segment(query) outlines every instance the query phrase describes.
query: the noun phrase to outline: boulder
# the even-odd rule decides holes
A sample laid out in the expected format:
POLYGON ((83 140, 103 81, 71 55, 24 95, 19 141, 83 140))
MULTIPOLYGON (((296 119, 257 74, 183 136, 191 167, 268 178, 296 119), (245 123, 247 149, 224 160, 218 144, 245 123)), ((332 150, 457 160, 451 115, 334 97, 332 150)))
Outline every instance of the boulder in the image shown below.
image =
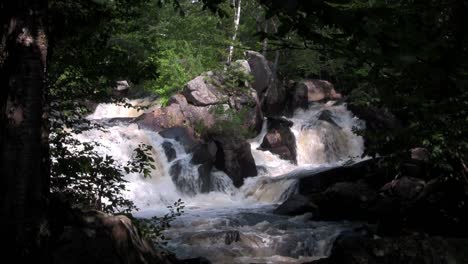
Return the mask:
POLYGON ((266 115, 269 116, 281 115, 286 109, 287 95, 285 86, 281 83, 275 78, 269 87, 265 96, 265 99, 263 103, 263 108, 266 115))
POLYGON ((246 60, 236 60, 233 64, 237 66, 245 73, 250 74, 252 71, 248 61, 246 60))
POLYGON ((183 95, 186 97, 187 101, 196 106, 204 106, 218 104, 222 103, 224 101, 224 97, 220 91, 216 87, 205 80, 207 77, 202 75, 197 77, 186 84, 183 91, 183 95))
POLYGON ((333 185, 339 182, 355 182, 363 178, 369 185, 381 187, 384 183, 388 182, 387 180, 388 176, 379 171, 378 166, 379 159, 370 159, 346 166, 342 166, 329 169, 325 169, 317 172, 311 172, 304 175, 299 179, 298 186, 298 192, 303 195, 308 196, 317 193, 323 192, 333 185))
POLYGON ((116 84, 115 90, 120 91, 129 90, 130 86, 128 82, 129 81, 123 80, 119 81, 117 81, 116 84))
POLYGON ((185 152, 189 153, 193 151, 193 149, 199 142, 197 138, 195 136, 193 129, 188 127, 173 127, 166 129, 159 132, 159 135, 163 137, 164 138, 176 140, 178 142, 184 147, 185 152))
POLYGON ((295 83, 292 93, 292 109, 299 108, 306 108, 310 102, 316 102, 326 100, 338 100, 342 98, 342 95, 336 92, 333 85, 329 82, 325 80, 320 80, 313 79, 309 80, 305 80, 295 83))
POLYGON ((426 183, 419 179, 412 179, 408 177, 404 177, 394 182, 388 184, 382 191, 377 203, 378 223, 378 232, 382 234, 392 235, 399 234, 404 228, 410 228, 433 235, 468 236, 468 184, 452 179, 436 178, 426 183))
POLYGON ((403 201, 410 201, 417 198, 423 190, 425 186, 425 182, 419 179, 408 177, 403 177, 399 179, 396 179, 384 185, 381 190, 386 196, 391 196, 403 201))
POLYGON ((387 110, 371 106, 364 106, 352 104, 348 104, 347 106, 350 111, 354 114, 360 119, 365 121, 366 125, 366 129, 370 129, 375 131, 380 130, 393 130, 400 129, 402 126, 400 122, 392 113, 387 110))
POLYGON ((156 249, 152 244, 141 237, 140 233, 132 223, 130 219, 123 215, 111 216, 98 211, 91 211, 81 212, 73 212, 73 217, 67 220, 64 227, 53 230, 60 231, 60 234, 54 234, 57 240, 51 245, 52 249, 51 263, 58 264, 105 263, 114 264, 118 263, 127 264, 139 264, 154 263, 169 264, 182 263, 173 256, 160 249, 156 249))
POLYGON ((177 126, 182 126, 187 124, 187 121, 179 105, 177 104, 172 104, 166 107, 156 109, 149 113, 145 113, 134 120, 140 126, 144 127, 153 131, 158 132, 166 128, 177 126))
POLYGON ((370 209, 376 198, 376 194, 375 190, 371 189, 370 186, 363 182, 339 182, 329 187, 325 192, 312 196, 312 201, 318 206, 319 215, 321 220, 339 220, 343 219, 354 220, 358 220, 369 219, 371 215, 370 209))
POLYGON ((257 92, 264 112, 267 116, 275 116, 283 113, 285 109, 285 105, 287 101, 287 97, 286 86, 281 83, 275 73, 272 69, 272 65, 268 61, 262 54, 254 51, 247 51, 246 54, 248 58, 248 62, 254 79, 252 86, 257 92))
POLYGON ((257 176, 257 169, 251 151, 249 142, 241 141, 231 137, 215 136, 214 141, 217 148, 215 164, 216 168, 223 171, 232 179, 234 186, 239 187, 243 184, 244 178, 257 176))
POLYGON ((308 264, 383 264, 406 263, 433 264, 457 264, 468 263, 468 251, 464 250, 468 247, 468 239, 433 237, 422 235, 408 235, 401 237, 387 237, 381 238, 368 235, 357 234, 353 232, 349 232, 340 235, 334 242, 330 257, 311 262, 308 264))
POLYGON ((287 215, 291 216, 300 215, 311 212, 316 215, 318 207, 307 197, 299 194, 295 195, 291 196, 284 202, 273 211, 273 213, 283 215, 287 215))
POLYGON ((273 78, 273 73, 266 58, 261 54, 257 52, 253 51, 246 51, 246 55, 248 59, 248 63, 250 67, 252 75, 253 75, 254 79, 252 86, 257 92, 259 96, 260 101, 262 101, 263 95, 272 82, 273 78))
POLYGON ((163 142, 162 147, 165 153, 166 157, 168 161, 169 162, 173 161, 176 157, 176 151, 173 146, 172 143, 168 142, 163 142))
POLYGON ((114 96, 118 96, 119 97, 123 96, 128 95, 130 88, 130 84, 125 80, 119 80, 121 81, 116 81, 116 85, 113 90, 112 92, 114 96))
POLYGON ((263 140, 260 146, 261 150, 267 150, 275 154, 279 155, 281 159, 289 160, 293 162, 293 163, 297 163, 296 146, 295 136, 289 128, 293 125, 290 121, 279 118, 270 118, 268 124, 268 131, 263 140))
POLYGON ((298 176, 297 190, 299 195, 306 197, 318 207, 318 210, 314 209, 314 219, 358 219, 375 218, 375 204, 377 199, 378 189, 384 185, 394 174, 387 175, 388 171, 383 170, 378 165, 381 159, 371 159, 348 165, 309 172, 305 172, 298 176))

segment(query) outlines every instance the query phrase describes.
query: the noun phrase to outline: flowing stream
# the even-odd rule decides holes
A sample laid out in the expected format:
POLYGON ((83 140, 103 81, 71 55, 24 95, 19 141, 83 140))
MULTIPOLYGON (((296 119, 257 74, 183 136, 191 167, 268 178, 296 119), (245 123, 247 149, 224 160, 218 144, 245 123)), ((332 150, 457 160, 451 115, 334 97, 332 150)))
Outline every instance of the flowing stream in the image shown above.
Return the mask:
MULTIPOLYGON (((197 165, 190 164, 191 154, 186 153, 179 142, 161 137, 158 133, 140 128, 126 119, 115 120, 115 118, 135 117, 143 113, 134 109, 108 104, 100 104, 88 118, 107 126, 107 131, 91 130, 75 136, 81 141, 97 141, 102 145, 98 150, 103 154, 107 154, 124 163, 131 159, 135 148, 142 143, 153 146, 154 169, 150 178, 145 179, 136 174, 127 174, 128 186, 127 198, 132 199, 140 210, 135 214, 140 217, 149 217, 167 213, 167 207, 180 198, 186 203, 185 214, 177 218, 170 229, 165 232, 165 236, 170 238, 168 246, 180 258, 190 258, 202 256, 215 263, 300 263, 313 260, 328 255, 334 239, 341 231, 352 228, 357 224, 345 222, 318 222, 309 220, 311 215, 307 214, 295 217, 289 217, 272 214, 271 211, 280 203, 296 192, 297 179, 301 174, 339 165, 351 158, 358 158, 363 152, 363 139, 352 132, 353 127, 363 126, 362 122, 354 117, 344 104, 329 102, 325 104, 315 103, 306 110, 297 110, 289 120, 293 122, 292 131, 296 138, 297 152, 297 165, 282 159, 268 151, 257 150, 267 132, 267 121, 265 121, 262 131, 256 138, 250 140, 252 153, 259 171, 259 176, 246 179, 244 185, 239 188, 234 187, 230 178, 223 172, 214 169, 211 174, 212 191, 208 193, 200 193, 201 180, 198 174, 197 165), (174 160, 169 161, 162 146, 166 142, 171 143, 176 153, 174 160), (170 170, 176 164, 180 168, 180 175, 177 181, 172 181, 170 170)), ((145 104, 146 100, 137 100, 130 103, 145 104)))

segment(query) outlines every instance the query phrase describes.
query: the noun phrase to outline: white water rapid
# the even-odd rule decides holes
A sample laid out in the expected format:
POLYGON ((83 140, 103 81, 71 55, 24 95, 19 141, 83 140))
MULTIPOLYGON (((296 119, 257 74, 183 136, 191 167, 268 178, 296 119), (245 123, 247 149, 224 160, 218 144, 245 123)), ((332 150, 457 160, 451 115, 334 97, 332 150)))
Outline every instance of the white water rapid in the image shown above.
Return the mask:
MULTIPOLYGON (((131 159, 135 148, 142 143, 153 146, 153 153, 155 169, 147 180, 134 173, 126 176, 128 187, 127 198, 132 199, 140 210, 135 214, 140 217, 148 217, 167 213, 166 206, 181 198, 186 204, 185 214, 177 219, 165 235, 171 239, 168 246, 180 258, 190 258, 202 256, 215 263, 299 263, 319 258, 327 255, 334 239, 341 231, 352 228, 354 224, 339 222, 309 222, 310 214, 292 218, 271 214, 272 209, 296 191, 296 176, 304 172, 338 165, 352 158, 359 158, 363 152, 363 139, 353 133, 352 128, 364 125, 346 109, 346 105, 330 102, 326 104, 313 104, 306 110, 297 110, 289 120, 293 122, 292 131, 296 138, 297 152, 297 164, 283 160, 268 151, 257 150, 267 132, 267 121, 265 121, 262 132, 255 138, 250 141, 252 153, 259 171, 259 176, 246 179, 244 185, 238 189, 234 187, 231 180, 224 172, 213 170, 211 174, 212 191, 208 193, 201 193, 201 181, 197 165, 191 164, 191 154, 186 154, 182 144, 172 139, 165 139, 157 133, 141 128, 127 120, 122 120, 110 123, 103 122, 112 118, 135 117, 144 112, 109 104, 100 104, 88 119, 105 124, 107 131, 91 130, 75 136, 82 141, 98 141, 102 146, 98 149, 102 154, 110 155, 123 164, 131 159), (175 159, 169 161, 163 148, 164 142, 169 142, 175 151, 175 159), (172 180, 170 171, 176 167, 180 170, 178 180, 172 180)), ((146 104, 147 100, 131 101, 137 104, 146 104)))

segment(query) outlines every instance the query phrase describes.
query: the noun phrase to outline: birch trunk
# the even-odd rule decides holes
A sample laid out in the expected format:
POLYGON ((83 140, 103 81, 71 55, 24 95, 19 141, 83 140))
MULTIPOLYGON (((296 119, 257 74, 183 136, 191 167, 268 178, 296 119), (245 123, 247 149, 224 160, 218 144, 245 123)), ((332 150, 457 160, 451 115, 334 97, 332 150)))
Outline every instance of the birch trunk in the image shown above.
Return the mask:
POLYGON ((241 9, 241 0, 234 0, 233 2, 235 3, 234 7, 235 11, 234 22, 234 33, 232 37, 232 42, 229 48, 229 52, 227 62, 229 65, 232 61, 234 50, 234 42, 236 41, 238 29, 240 21, 241 9))

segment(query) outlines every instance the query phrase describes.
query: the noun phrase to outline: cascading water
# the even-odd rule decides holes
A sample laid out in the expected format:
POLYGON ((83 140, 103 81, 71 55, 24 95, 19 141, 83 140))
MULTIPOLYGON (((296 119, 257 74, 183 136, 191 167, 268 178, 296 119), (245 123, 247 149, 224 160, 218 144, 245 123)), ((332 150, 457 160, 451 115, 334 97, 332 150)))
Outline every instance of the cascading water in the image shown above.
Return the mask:
MULTIPOLYGON (((153 146, 154 169, 150 177, 145 179, 134 173, 127 175, 128 185, 127 198, 132 199, 140 210, 136 215, 142 217, 148 217, 165 212, 166 206, 181 198, 186 204, 186 214, 178 218, 165 235, 172 239, 167 246, 181 258, 203 256, 215 263, 247 263, 251 262, 274 263, 298 263, 322 257, 328 254, 332 242, 339 232, 353 226, 348 223, 318 222, 308 221, 309 215, 292 218, 270 214, 276 204, 283 201, 296 191, 296 175, 305 170, 315 170, 336 165, 352 157, 359 157, 363 151, 363 139, 351 132, 354 127, 363 125, 346 108, 345 104, 337 105, 333 103, 321 104, 316 103, 305 110, 298 110, 289 120, 293 122, 292 131, 296 138, 297 152, 297 165, 282 159, 268 151, 257 150, 267 132, 267 121, 265 121, 262 131, 258 136, 250 141, 253 156, 259 169, 259 176, 246 179, 244 185, 238 189, 234 187, 231 180, 224 172, 213 170, 211 174, 212 191, 208 193, 201 193, 201 181, 197 165, 191 164, 192 155, 186 153, 181 143, 171 139, 165 139, 157 133, 143 129, 124 120, 108 124, 107 131, 91 130, 75 136, 81 141, 98 141, 102 146, 97 150, 124 163, 131 159, 135 148, 142 143, 153 146), (169 161, 163 148, 163 144, 170 144, 175 151, 175 157, 169 161), (171 170, 178 169, 177 177, 171 177, 171 170)), ((89 118, 106 125, 105 119, 137 116, 143 112, 110 104, 100 104, 89 118)), ((131 102, 138 104, 147 103, 147 100, 131 102)))

